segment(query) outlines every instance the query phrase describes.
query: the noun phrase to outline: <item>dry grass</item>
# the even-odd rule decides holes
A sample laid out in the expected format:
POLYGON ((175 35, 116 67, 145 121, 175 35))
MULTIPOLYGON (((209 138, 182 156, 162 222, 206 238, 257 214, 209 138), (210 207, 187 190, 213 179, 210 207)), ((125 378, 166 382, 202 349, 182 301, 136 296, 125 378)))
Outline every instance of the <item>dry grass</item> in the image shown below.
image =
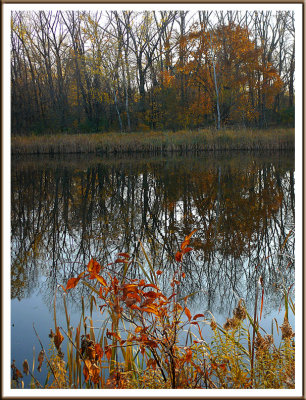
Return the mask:
POLYGON ((183 153, 191 151, 196 152, 203 151, 226 150, 294 150, 294 129, 275 129, 263 130, 238 129, 234 130, 224 130, 216 131, 208 130, 167 132, 149 131, 151 132, 119 133, 75 134, 59 134, 40 136, 13 136, 11 142, 11 148, 12 154, 57 154, 80 153, 90 153, 105 154, 145 152, 155 154, 169 152, 176 152, 183 153))

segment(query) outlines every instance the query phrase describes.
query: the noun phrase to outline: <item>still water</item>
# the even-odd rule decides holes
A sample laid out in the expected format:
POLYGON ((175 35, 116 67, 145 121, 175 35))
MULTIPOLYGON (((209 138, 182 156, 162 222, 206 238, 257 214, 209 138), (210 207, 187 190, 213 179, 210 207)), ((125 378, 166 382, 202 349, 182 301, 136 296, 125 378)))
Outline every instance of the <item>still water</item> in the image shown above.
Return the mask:
MULTIPOLYGON (((139 240, 143 244, 155 268, 163 271, 160 284, 167 290, 167 284, 177 267, 174 256, 185 236, 197 229, 191 240, 192 252, 186 255, 183 266, 186 276, 180 287, 181 297, 194 292, 189 301, 189 308, 195 312, 211 311, 221 323, 230 315, 239 298, 244 298, 250 309, 254 309, 255 287, 260 274, 264 281, 264 305, 262 323, 270 332, 272 317, 282 323, 284 313, 281 289, 283 283, 288 287, 294 283, 294 235, 287 236, 294 228, 295 205, 294 188, 294 153, 253 154, 242 152, 164 157, 137 156, 126 158, 102 158, 84 156, 12 158, 11 215, 11 354, 19 370, 25 357, 31 366, 34 346, 36 360, 40 346, 33 329, 33 322, 46 349, 48 349, 50 327, 54 330, 53 309, 55 289, 72 277, 77 277, 93 256, 103 265, 113 262, 120 251, 135 254, 146 263, 140 248, 139 240)), ((67 296, 72 324, 78 325, 82 296, 86 296, 87 287, 80 285, 67 296)), ((57 291, 57 323, 66 326, 60 287, 57 291)), ((141 271, 134 269, 129 274, 139 278, 141 271)), ((120 274, 122 265, 117 263, 113 272, 120 274)), ((294 296, 294 287, 290 290, 294 296)))

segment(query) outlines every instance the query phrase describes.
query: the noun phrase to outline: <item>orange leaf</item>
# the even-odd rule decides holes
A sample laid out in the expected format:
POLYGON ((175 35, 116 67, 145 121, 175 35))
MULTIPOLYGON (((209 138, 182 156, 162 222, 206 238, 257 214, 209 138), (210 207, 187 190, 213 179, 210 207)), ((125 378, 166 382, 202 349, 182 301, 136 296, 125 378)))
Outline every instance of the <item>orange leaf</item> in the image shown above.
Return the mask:
POLYGON ((88 272, 90 272, 90 279, 92 279, 96 276, 95 275, 99 273, 101 268, 100 264, 95 260, 92 258, 88 264, 87 267, 88 272))
POLYGON ((141 332, 143 328, 141 326, 137 326, 135 329, 135 333, 137 333, 141 332))
POLYGON ((100 361, 103 356, 104 352, 103 354, 103 350, 98 342, 97 344, 96 342, 95 347, 95 351, 97 359, 100 361))
POLYGON ((148 284, 144 285, 144 288, 151 287, 152 287, 158 290, 158 287, 156 285, 152 284, 148 284))
POLYGON ((85 360, 84 361, 83 373, 85 380, 86 383, 89 380, 90 376, 90 371, 91 365, 92 365, 90 360, 87 359, 85 360))
POLYGON ((197 314, 193 317, 193 321, 194 320, 200 317, 204 317, 204 314, 197 314))
POLYGON ((91 381, 95 384, 97 384, 99 382, 100 378, 100 369, 96 364, 92 364, 90 370, 90 375, 91 381))
POLYGON ((183 249, 182 252, 184 254, 193 250, 193 248, 189 247, 187 247, 183 249))
POLYGON ((185 358, 186 362, 190 362, 192 359, 192 351, 191 349, 187 349, 185 358))
POLYGON ((141 308, 141 311, 149 313, 152 313, 158 316, 159 316, 158 312, 155 307, 148 305, 150 306, 147 306, 143 308, 141 308))
POLYGON ((138 287, 138 285, 136 284, 127 284, 123 286, 122 285, 122 289, 125 293, 132 292, 139 292, 138 287))
POLYGON ((108 348, 105 348, 105 353, 108 360, 110 360, 112 351, 110 347, 106 347, 108 348))
POLYGON ((184 311, 186 315, 187 316, 189 321, 191 320, 191 312, 190 311, 186 306, 184 311))
POLYGON ((190 239, 193 234, 198 230, 196 229, 194 229, 189 235, 185 237, 185 241, 186 240, 190 239))
POLYGON ((100 282, 103 286, 107 286, 107 284, 105 280, 102 276, 98 275, 95 276, 95 277, 98 282, 100 282))
POLYGON ((185 279, 186 275, 183 271, 182 276, 183 279, 184 277, 185 279))
POLYGON ((161 275, 162 273, 162 271, 161 270, 157 270, 156 273, 157 275, 161 275))
POLYGON ((124 259, 121 259, 119 258, 115 260, 115 263, 128 263, 128 260, 124 259))
POLYGON ((67 285, 66 288, 62 288, 66 291, 69 289, 76 287, 76 286, 81 278, 85 273, 86 272, 81 272, 83 273, 79 274, 77 278, 71 278, 67 281, 67 285))
POLYGON ((180 251, 177 251, 176 255, 175 253, 175 259, 177 262, 181 262, 182 260, 182 253, 180 251))
POLYGON ((132 309, 142 310, 139 308, 141 307, 139 307, 135 304, 133 304, 129 307, 132 309))

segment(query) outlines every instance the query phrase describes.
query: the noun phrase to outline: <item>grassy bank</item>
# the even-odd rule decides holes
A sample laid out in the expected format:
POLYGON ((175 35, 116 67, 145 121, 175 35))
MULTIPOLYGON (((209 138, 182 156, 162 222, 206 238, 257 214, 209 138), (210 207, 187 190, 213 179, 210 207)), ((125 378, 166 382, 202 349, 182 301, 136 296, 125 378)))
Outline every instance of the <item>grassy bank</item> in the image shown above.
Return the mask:
POLYGON ((179 152, 177 153, 223 150, 294 150, 294 129, 276 129, 262 130, 240 129, 234 130, 222 130, 218 131, 206 130, 190 131, 168 132, 158 132, 116 133, 78 134, 58 134, 42 136, 13 136, 11 140, 11 148, 12 154, 57 154, 80 153, 112 154, 119 153, 138 153, 143 152, 156 154, 167 152, 179 152))
MULTIPOLYGON (((294 388, 295 354, 294 333, 289 323, 289 307, 294 315, 294 304, 289 295, 290 288, 281 287, 285 305, 284 318, 280 326, 274 317, 272 321, 272 334, 268 334, 260 325, 264 296, 262 279, 254 283, 255 297, 254 310, 247 310, 244 300, 240 299, 231 317, 221 326, 210 313, 192 315, 188 307, 188 300, 191 294, 182 298, 178 295, 179 286, 185 277, 182 267, 185 254, 191 251, 190 242, 195 229, 185 238, 175 256, 177 266, 166 293, 161 291, 159 282, 164 271, 155 268, 141 245, 148 264, 146 268, 127 253, 119 253, 113 264, 116 274, 110 264, 103 266, 93 259, 89 261, 87 268, 76 277, 70 278, 61 289, 66 293, 72 291, 82 283, 92 290, 87 300, 90 305, 90 315, 86 317, 83 297, 79 324, 75 331, 71 326, 64 294, 63 298, 66 314, 66 328, 58 326, 55 306, 54 313, 55 331, 50 333, 50 351, 45 350, 36 331, 41 348, 38 358, 38 372, 44 362, 49 372, 45 384, 38 382, 33 360, 32 372, 27 361, 23 362, 23 373, 32 376, 31 388, 72 388, 169 389, 219 389, 273 388, 277 389, 294 388), (94 325, 92 311, 94 307, 103 315, 104 321, 100 327, 94 325), (139 268, 140 278, 128 279, 128 270, 139 268), (207 341, 207 328, 211 330, 213 340, 207 341), (278 345, 273 338, 277 336, 282 336, 278 345)), ((21 387, 23 374, 13 362, 12 387, 21 387)))

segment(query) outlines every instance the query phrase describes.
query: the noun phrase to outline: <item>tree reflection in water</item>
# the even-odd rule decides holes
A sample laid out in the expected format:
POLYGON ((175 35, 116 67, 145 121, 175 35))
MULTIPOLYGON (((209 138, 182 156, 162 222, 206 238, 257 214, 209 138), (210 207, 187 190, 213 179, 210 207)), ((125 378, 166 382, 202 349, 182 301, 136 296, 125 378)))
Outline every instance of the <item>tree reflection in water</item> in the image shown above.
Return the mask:
MULTIPOLYGON (((77 158, 32 158, 12 160, 12 270, 12 298, 21 299, 28 296, 41 284, 45 303, 52 304, 55 288, 82 271, 92 256, 105 265, 115 260, 117 253, 122 251, 137 255, 140 251, 139 240, 141 240, 157 269, 165 269, 161 278, 166 286, 169 277, 177 267, 174 256, 180 242, 196 227, 197 231, 193 236, 192 247, 196 250, 186 255, 183 267, 186 277, 179 287, 182 295, 198 292, 193 298, 194 306, 225 314, 236 304, 237 296, 245 298, 248 304, 253 301, 255 283, 261 273, 264 279, 265 291, 265 303, 270 308, 276 308, 280 301, 280 293, 277 289, 282 279, 280 271, 288 285, 294 282, 294 236, 289 238, 280 254, 280 250, 290 230, 294 229, 294 153, 253 154, 239 153, 231 156, 225 154, 213 155, 158 157, 153 158, 141 157, 120 159, 77 158)), ((71 294, 77 301, 87 290, 81 285, 71 294)), ((120 272, 120 264, 115 264, 116 272, 120 272)), ((135 269, 131 269, 130 274, 139 274, 135 269)))

